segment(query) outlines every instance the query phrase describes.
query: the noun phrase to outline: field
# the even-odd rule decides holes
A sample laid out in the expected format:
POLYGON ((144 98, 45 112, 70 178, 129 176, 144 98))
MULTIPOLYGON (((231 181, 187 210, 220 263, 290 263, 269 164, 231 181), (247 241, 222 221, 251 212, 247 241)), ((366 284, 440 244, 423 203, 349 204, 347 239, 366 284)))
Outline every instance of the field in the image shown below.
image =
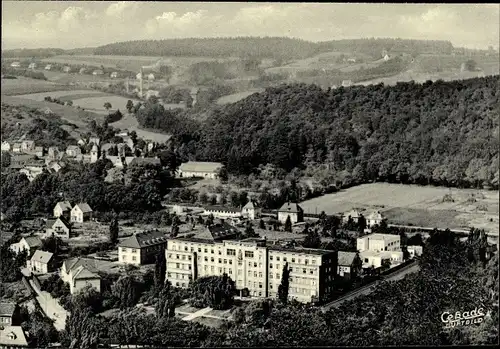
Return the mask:
POLYGON ((224 96, 219 98, 216 103, 219 105, 229 104, 231 103, 235 103, 255 93, 259 93, 264 91, 264 89, 252 89, 252 90, 236 93, 229 95, 224 96))
POLYGON ((466 229, 471 226, 483 228, 493 234, 499 235, 499 191, 476 190, 470 189, 453 189, 441 187, 427 187, 412 185, 403 185, 380 183, 374 183, 357 186, 346 190, 305 201, 300 204, 306 213, 319 213, 324 210, 327 214, 337 214, 346 212, 353 208, 372 210, 377 209, 388 218, 388 223, 441 228, 466 229), (454 202, 443 202, 443 197, 449 193, 454 202), (474 199, 470 198, 474 195, 474 199))
POLYGON ((2 96, 8 96, 31 93, 36 93, 54 91, 61 90, 62 88, 67 89, 70 87, 66 86, 62 86, 53 82, 41 80, 19 77, 16 79, 1 79, 1 92, 2 96))
MULTIPOLYGON (((59 88, 56 90, 34 93, 16 95, 2 98, 3 101, 14 105, 25 105, 42 109, 49 108, 56 114, 60 115, 64 119, 75 124, 80 127, 85 128, 90 120, 95 120, 100 123, 109 112, 104 108, 104 103, 109 102, 112 106, 110 112, 120 109, 124 115, 122 119, 112 124, 112 126, 123 130, 131 131, 135 130, 138 136, 146 140, 162 143, 167 141, 171 136, 155 132, 139 129, 139 125, 135 117, 126 112, 126 104, 129 98, 110 94, 94 90, 76 89, 72 89, 67 86, 55 85, 59 88), (43 101, 48 96, 65 101, 71 100, 73 103, 73 107, 59 105, 59 104, 43 101), (75 108, 79 105, 84 111, 75 108)), ((138 100, 132 99, 135 104, 138 100)))

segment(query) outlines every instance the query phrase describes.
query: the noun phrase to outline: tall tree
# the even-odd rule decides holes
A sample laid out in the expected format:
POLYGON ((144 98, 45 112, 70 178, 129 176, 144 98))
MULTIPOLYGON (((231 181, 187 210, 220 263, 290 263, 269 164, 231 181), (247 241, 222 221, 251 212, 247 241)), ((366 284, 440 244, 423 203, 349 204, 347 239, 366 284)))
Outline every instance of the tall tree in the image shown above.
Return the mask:
POLYGON ((116 244, 118 241, 119 231, 118 218, 115 216, 111 222, 109 228, 109 240, 112 244, 116 244))
POLYGON ((288 232, 292 232, 292 224, 290 216, 288 214, 286 221, 285 220, 284 230, 288 232))
POLYGON ((160 251, 156 257, 154 278, 155 286, 156 290, 159 291, 163 289, 165 285, 166 264, 165 251, 160 251))
POLYGON ((289 288, 289 284, 290 272, 288 268, 288 263, 286 262, 283 268, 282 272, 282 276, 280 285, 278 287, 278 297, 282 302, 286 304, 288 301, 289 288))

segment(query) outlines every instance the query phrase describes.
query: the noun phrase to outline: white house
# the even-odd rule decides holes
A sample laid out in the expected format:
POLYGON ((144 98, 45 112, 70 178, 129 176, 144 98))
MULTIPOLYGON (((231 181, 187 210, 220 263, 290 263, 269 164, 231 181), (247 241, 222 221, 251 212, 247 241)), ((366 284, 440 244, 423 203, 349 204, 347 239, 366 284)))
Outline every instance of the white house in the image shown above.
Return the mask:
POLYGON ((13 62, 12 64, 11 62, 11 67, 15 68, 19 68, 21 66, 20 62, 13 62))
POLYGON ((155 231, 148 232, 143 232, 135 234, 121 242, 120 243, 118 249, 118 261, 121 263, 125 263, 139 265, 152 262, 157 254, 161 251, 164 251, 167 244, 167 238, 163 232, 155 231))
POLYGON ((360 211, 356 209, 352 209, 352 210, 347 212, 343 214, 343 222, 345 223, 349 222, 348 221, 350 217, 352 219, 354 223, 358 223, 359 217, 362 215, 360 211))
POLYGON ((102 75, 105 73, 101 70, 94 70, 92 74, 95 76, 102 75))
POLYGON ((34 150, 34 152, 36 156, 41 158, 42 156, 43 158, 44 152, 44 148, 41 146, 36 146, 34 150))
POLYGON ((421 256, 423 252, 423 247, 421 246, 415 245, 413 246, 407 246, 407 250, 409 253, 411 258, 413 258, 417 256, 421 256))
POLYGON ((154 81, 155 79, 155 77, 153 73, 151 73, 147 75, 147 79, 150 81, 154 81))
POLYGON ((56 204, 53 210, 54 217, 57 218, 61 216, 70 216, 71 209, 71 205, 69 201, 61 201, 56 204))
POLYGON ((342 86, 344 87, 348 87, 352 86, 352 81, 350 80, 343 80, 342 82, 342 86))
POLYGON ((71 226, 67 219, 63 216, 61 216, 56 219, 51 219, 47 220, 46 225, 46 236, 49 237, 53 235, 60 237, 63 237, 69 239, 71 236, 71 226))
POLYGON ((23 168, 18 172, 25 174, 28 179, 30 182, 32 181, 38 176, 43 173, 44 168, 39 166, 27 166, 23 168))
POLYGON ((47 155, 49 159, 54 160, 58 159, 59 153, 59 151, 57 147, 49 147, 48 149, 48 153, 47 155))
POLYGON ((82 154, 80 147, 76 145, 69 145, 66 150, 66 154, 71 157, 75 157, 82 154))
POLYGON ((70 287, 70 293, 74 294, 89 285, 96 289, 99 293, 101 290, 101 277, 97 274, 98 270, 95 260, 82 258, 70 258, 72 259, 65 260, 61 268, 60 276, 63 281, 69 283, 70 287))
POLYGON ((303 222, 304 218, 304 213, 302 208, 296 203, 285 203, 278 211, 278 221, 282 222, 284 224, 286 221, 288 217, 290 217, 291 223, 294 224, 299 222, 303 222))
POLYGON ((360 252, 360 257, 363 263, 364 268, 373 266, 374 268, 378 268, 382 266, 384 259, 390 262, 391 266, 397 265, 403 262, 403 251, 384 251, 378 252, 367 250, 364 251, 360 252))
POLYGON ((93 212, 89 205, 86 203, 80 203, 75 205, 71 211, 70 221, 72 222, 81 223, 90 220, 92 217, 92 212, 93 212))
POLYGON ((401 251, 400 240, 400 236, 391 234, 368 234, 357 239, 357 250, 361 252, 367 250, 376 252, 387 251, 401 251))
POLYGON ((28 68, 31 69, 36 69, 37 65, 37 64, 33 62, 29 64, 28 68))
POLYGON ((19 242, 11 244, 10 247, 11 250, 16 253, 19 253, 25 250, 29 253, 27 254, 30 255, 37 249, 42 246, 42 240, 37 236, 30 236, 26 237, 23 237, 19 242))
POLYGON ((24 152, 30 152, 34 150, 35 148, 35 142, 31 140, 23 140, 21 144, 21 150, 24 152))
POLYGON ((383 58, 385 60, 383 61, 387 61, 391 58, 390 57, 388 54, 385 54, 383 58))
POLYGON ((367 225, 368 227, 372 227, 375 225, 380 225, 383 219, 383 217, 379 211, 374 211, 376 212, 372 212, 367 218, 367 225))
POLYGON ((71 72, 71 67, 67 66, 66 65, 63 69, 63 72, 67 73, 71 72))
POLYGON ((44 69, 47 70, 51 70, 52 69, 52 65, 51 64, 47 64, 44 69))
POLYGON ((215 179, 218 178, 218 174, 220 170, 223 166, 223 164, 215 162, 201 162, 189 161, 189 162, 181 164, 178 173, 178 177, 198 177, 215 179))
POLYGON ((204 215, 208 215, 212 214, 215 218, 221 218, 223 219, 228 218, 237 217, 241 216, 241 209, 233 208, 218 206, 208 206, 204 208, 204 215))
POLYGON ((112 72, 110 75, 111 78, 118 78, 118 72, 112 72))
POLYGON ((20 153, 22 151, 21 144, 22 143, 14 143, 12 147, 12 151, 18 153, 20 153))
POLYGON ((257 207, 259 206, 251 200, 242 208, 241 215, 244 217, 253 220, 261 216, 261 208, 257 207))
POLYGON ((9 151, 11 150, 11 146, 9 142, 5 141, 4 140, 1 144, 1 151, 9 151))
POLYGON ((98 137, 90 137, 88 143, 91 144, 98 146, 100 145, 100 138, 98 137))
POLYGON ((40 250, 36 250, 35 252, 29 261, 27 261, 27 268, 34 274, 46 274, 55 270, 55 264, 54 262, 55 260, 53 257, 53 253, 45 251, 40 250))
POLYGON ((0 348, 21 348, 28 347, 27 334, 21 326, 17 326, 5 325, 0 326, 0 348))

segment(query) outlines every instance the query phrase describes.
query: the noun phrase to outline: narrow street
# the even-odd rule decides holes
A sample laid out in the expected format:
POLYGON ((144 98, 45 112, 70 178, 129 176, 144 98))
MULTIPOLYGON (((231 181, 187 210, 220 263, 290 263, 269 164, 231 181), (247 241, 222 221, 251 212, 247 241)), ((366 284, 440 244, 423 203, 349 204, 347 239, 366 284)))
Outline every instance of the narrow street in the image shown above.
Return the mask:
POLYGON ((66 319, 69 314, 58 302, 56 298, 55 300, 48 292, 40 290, 33 281, 31 278, 29 282, 32 287, 37 294, 36 299, 44 312, 50 319, 54 320, 54 327, 59 331, 65 329, 66 319))

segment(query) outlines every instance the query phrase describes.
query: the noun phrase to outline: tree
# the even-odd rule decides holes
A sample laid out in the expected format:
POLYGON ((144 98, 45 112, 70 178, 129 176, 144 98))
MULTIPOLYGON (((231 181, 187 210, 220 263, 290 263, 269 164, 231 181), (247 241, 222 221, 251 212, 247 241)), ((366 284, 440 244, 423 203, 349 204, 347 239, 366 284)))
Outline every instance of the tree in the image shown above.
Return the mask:
POLYGON ((245 235, 247 238, 254 237, 258 237, 258 234, 256 234, 251 222, 248 222, 245 229, 245 235))
POLYGON ((132 113, 134 106, 134 105, 132 101, 133 100, 128 100, 126 104, 126 110, 130 113, 132 113))
POLYGON ((158 297, 158 301, 155 309, 157 318, 162 318, 166 317, 171 318, 175 316, 175 305, 179 300, 179 296, 175 295, 172 289, 171 285, 168 280, 164 285, 161 286, 161 290, 158 297))
POLYGON ((199 278, 190 283, 191 299, 190 301, 193 306, 200 307, 206 307, 208 306, 218 310, 227 309, 231 307, 234 300, 235 286, 233 280, 225 273, 221 276, 211 276, 199 278))
POLYGON ((366 228, 367 224, 366 219, 361 213, 360 216, 358 218, 358 231, 361 233, 363 233, 366 228))
POLYGON ((309 231, 302 243, 303 247, 310 248, 319 248, 321 244, 321 238, 316 229, 315 230, 309 231))
POLYGON ((165 285, 166 263, 165 253, 164 251, 160 251, 156 257, 155 266, 154 278, 155 288, 158 291, 163 289, 165 285))
POLYGON ((289 285, 290 272, 288 268, 288 263, 286 262, 283 268, 282 272, 282 276, 280 285, 278 287, 278 299, 280 299, 285 305, 288 301, 289 287, 289 285))
POLYGON ((263 220, 264 219, 260 219, 259 224, 259 228, 261 229, 265 229, 265 224, 263 220))
POLYGON ((288 232, 292 232, 292 224, 290 216, 288 215, 286 220, 285 223, 284 230, 288 232))
POLYGON ((65 247, 69 245, 59 237, 52 234, 52 235, 42 241, 42 244, 41 249, 44 251, 50 252, 56 255, 60 252, 62 247, 65 247))
POLYGON ((119 231, 118 218, 115 216, 111 222, 109 228, 109 240, 112 244, 116 244, 118 241, 119 231))
POLYGON ((112 287, 112 293, 118 300, 120 309, 122 309, 135 306, 139 297, 139 289, 138 284, 134 278, 130 275, 126 275, 118 279, 112 287))
POLYGON ((105 102, 103 106, 104 106, 104 107, 108 112, 112 107, 112 106, 110 102, 105 102))

